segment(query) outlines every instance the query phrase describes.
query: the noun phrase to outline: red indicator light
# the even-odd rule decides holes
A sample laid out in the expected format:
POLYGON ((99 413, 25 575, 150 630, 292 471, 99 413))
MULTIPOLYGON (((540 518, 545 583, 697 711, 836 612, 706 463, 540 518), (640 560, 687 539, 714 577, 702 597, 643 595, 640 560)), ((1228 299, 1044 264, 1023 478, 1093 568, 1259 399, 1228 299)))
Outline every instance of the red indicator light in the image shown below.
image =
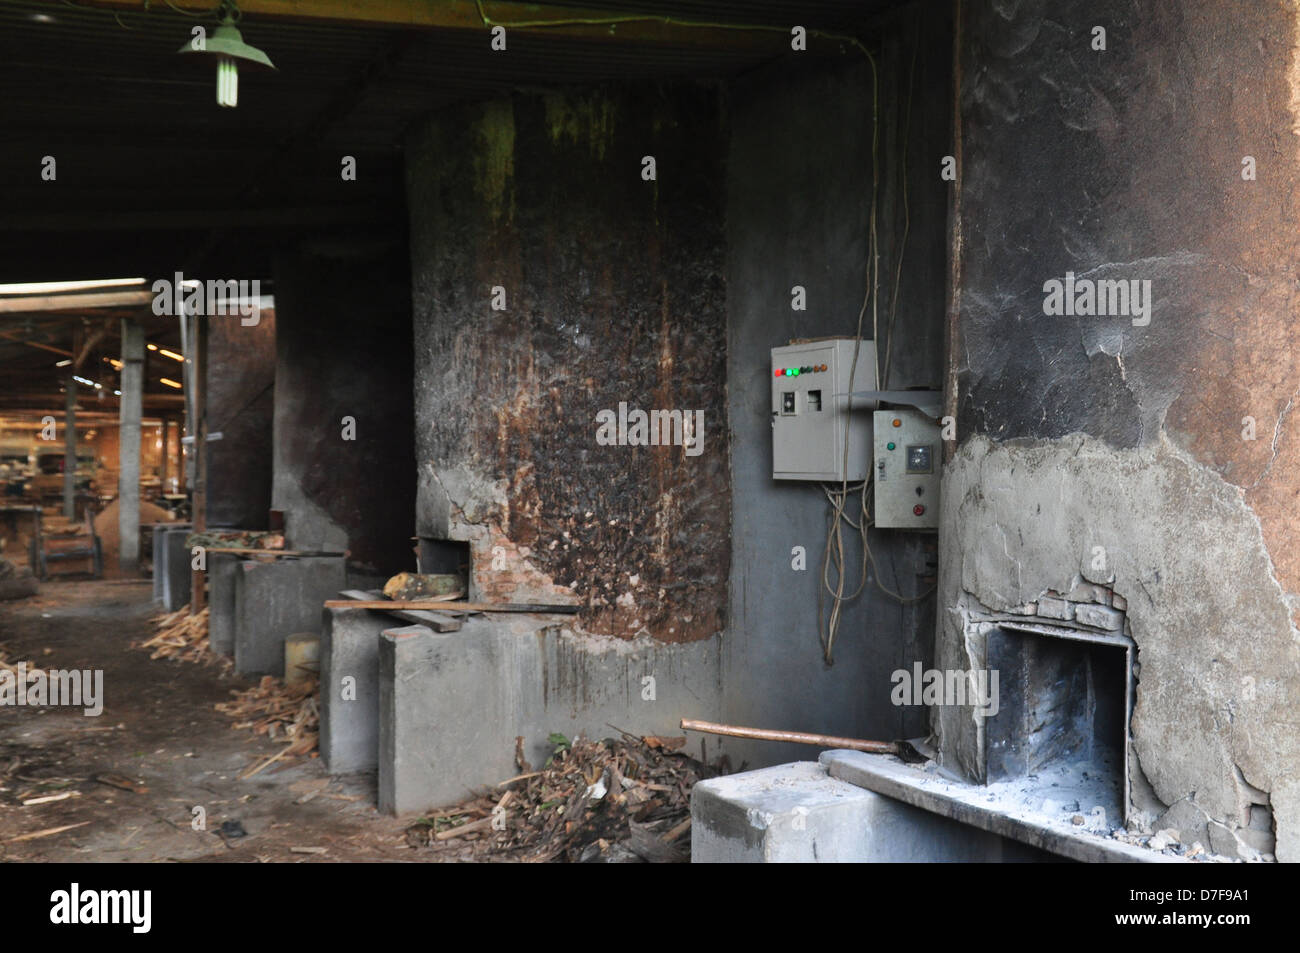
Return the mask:
POLYGON ((925 509, 924 505, 920 504, 916 504, 913 508, 914 515, 921 516, 925 513, 925 509))
POLYGON ((774 376, 779 377, 784 374, 784 369, 778 369, 774 372, 774 376))

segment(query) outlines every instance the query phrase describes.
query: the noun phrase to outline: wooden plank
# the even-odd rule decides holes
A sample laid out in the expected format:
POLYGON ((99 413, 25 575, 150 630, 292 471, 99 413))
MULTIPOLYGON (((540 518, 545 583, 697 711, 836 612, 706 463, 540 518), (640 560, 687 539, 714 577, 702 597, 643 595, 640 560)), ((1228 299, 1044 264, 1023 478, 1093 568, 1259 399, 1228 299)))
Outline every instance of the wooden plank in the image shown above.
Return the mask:
MULTIPOLYGON (((439 632, 451 632, 460 631, 463 627, 463 615, 453 614, 444 614, 427 611, 399 610, 383 610, 404 621, 427 625, 439 632)), ((364 591, 360 590, 346 590, 341 593, 346 599, 360 601, 383 601, 379 590, 364 591)))
POLYGON ((349 555, 346 551, 301 551, 293 550, 261 549, 249 547, 215 547, 204 550, 209 554, 225 554, 271 556, 284 557, 313 557, 332 556, 336 557, 349 555))
POLYGON ((156 295, 151 291, 129 291, 120 292, 81 293, 8 297, 0 298, 0 313, 32 313, 50 311, 76 310, 116 306, 146 305, 151 303, 156 295))
POLYGON ((75 357, 71 351, 66 350, 39 342, 27 340, 23 340, 21 333, 16 331, 0 331, 0 337, 8 340, 12 340, 31 347, 68 357, 75 357))
POLYGON ((391 610, 534 613, 545 614, 577 614, 581 607, 576 605, 546 604, 516 604, 506 603, 494 604, 459 602, 445 602, 425 600, 364 600, 329 600, 324 603, 325 608, 357 608, 391 610))

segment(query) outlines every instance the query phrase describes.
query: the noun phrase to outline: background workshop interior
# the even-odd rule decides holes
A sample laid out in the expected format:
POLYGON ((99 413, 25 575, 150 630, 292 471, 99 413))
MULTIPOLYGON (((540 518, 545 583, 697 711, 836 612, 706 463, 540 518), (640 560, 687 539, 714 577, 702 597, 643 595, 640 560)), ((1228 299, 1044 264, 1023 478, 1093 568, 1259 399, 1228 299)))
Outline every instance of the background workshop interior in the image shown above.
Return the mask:
POLYGON ((199 860, 238 850, 265 860, 884 861, 1300 860, 1300 637, 1296 332, 1300 10, 1217 0, 863 0, 584 0, 568 5, 507 0, 226 0, 209 9, 145 0, 1 0, 0 32, 0 708, 0 860, 199 860))

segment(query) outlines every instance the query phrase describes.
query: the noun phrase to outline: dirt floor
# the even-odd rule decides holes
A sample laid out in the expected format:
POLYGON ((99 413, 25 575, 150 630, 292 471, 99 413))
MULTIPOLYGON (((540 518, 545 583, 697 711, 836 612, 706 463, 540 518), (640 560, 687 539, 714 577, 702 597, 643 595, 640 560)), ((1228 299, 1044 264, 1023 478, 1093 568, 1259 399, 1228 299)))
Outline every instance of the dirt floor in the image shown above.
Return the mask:
POLYGON ((23 659, 43 669, 103 669, 104 709, 99 717, 87 717, 80 709, 0 706, 0 861, 194 861, 217 862, 447 861, 470 859, 473 846, 457 838, 433 848, 410 847, 404 832, 409 823, 377 814, 373 775, 330 779, 316 758, 272 767, 245 782, 237 777, 254 762, 280 750, 275 744, 231 728, 231 719, 212 706, 253 683, 201 665, 149 659, 149 652, 130 647, 153 633, 150 581, 106 581, 46 582, 37 596, 0 603, 0 648, 12 664, 23 659), (95 779, 115 775, 143 784, 140 794, 95 779), (247 836, 232 838, 221 833, 222 822, 237 822, 247 836), (66 824, 76 828, 34 839, 17 839, 66 824), (64 799, 24 806, 22 802, 76 791, 64 799), (205 830, 193 830, 196 805, 205 811, 205 830))

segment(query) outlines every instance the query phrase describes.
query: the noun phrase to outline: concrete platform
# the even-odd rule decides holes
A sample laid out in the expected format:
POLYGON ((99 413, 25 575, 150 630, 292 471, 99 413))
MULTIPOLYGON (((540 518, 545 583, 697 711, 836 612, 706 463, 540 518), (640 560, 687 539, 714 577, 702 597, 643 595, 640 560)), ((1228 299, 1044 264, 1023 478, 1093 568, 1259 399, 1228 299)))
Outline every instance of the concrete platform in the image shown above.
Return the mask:
POLYGON ((984 832, 1071 860, 1089 862, 1185 863, 1183 859, 1111 838, 1109 825, 1099 833, 1070 823, 1072 811, 1055 814, 1044 813, 1037 793, 1030 799, 1017 796, 1024 781, 987 785, 970 784, 904 763, 895 758, 852 751, 823 751, 819 761, 831 777, 954 822, 967 830, 984 832))
POLYGON ((968 827, 831 776, 823 765, 815 762, 798 762, 702 781, 694 787, 691 798, 693 863, 819 863, 1039 861, 1045 856, 990 833, 968 827))
POLYGON ((341 556, 285 557, 265 562, 249 559, 239 559, 235 573, 234 608, 235 629, 234 648, 236 672, 248 675, 284 675, 284 641, 290 635, 306 632, 320 633, 323 625, 323 601, 336 597, 346 586, 345 558, 341 556))

